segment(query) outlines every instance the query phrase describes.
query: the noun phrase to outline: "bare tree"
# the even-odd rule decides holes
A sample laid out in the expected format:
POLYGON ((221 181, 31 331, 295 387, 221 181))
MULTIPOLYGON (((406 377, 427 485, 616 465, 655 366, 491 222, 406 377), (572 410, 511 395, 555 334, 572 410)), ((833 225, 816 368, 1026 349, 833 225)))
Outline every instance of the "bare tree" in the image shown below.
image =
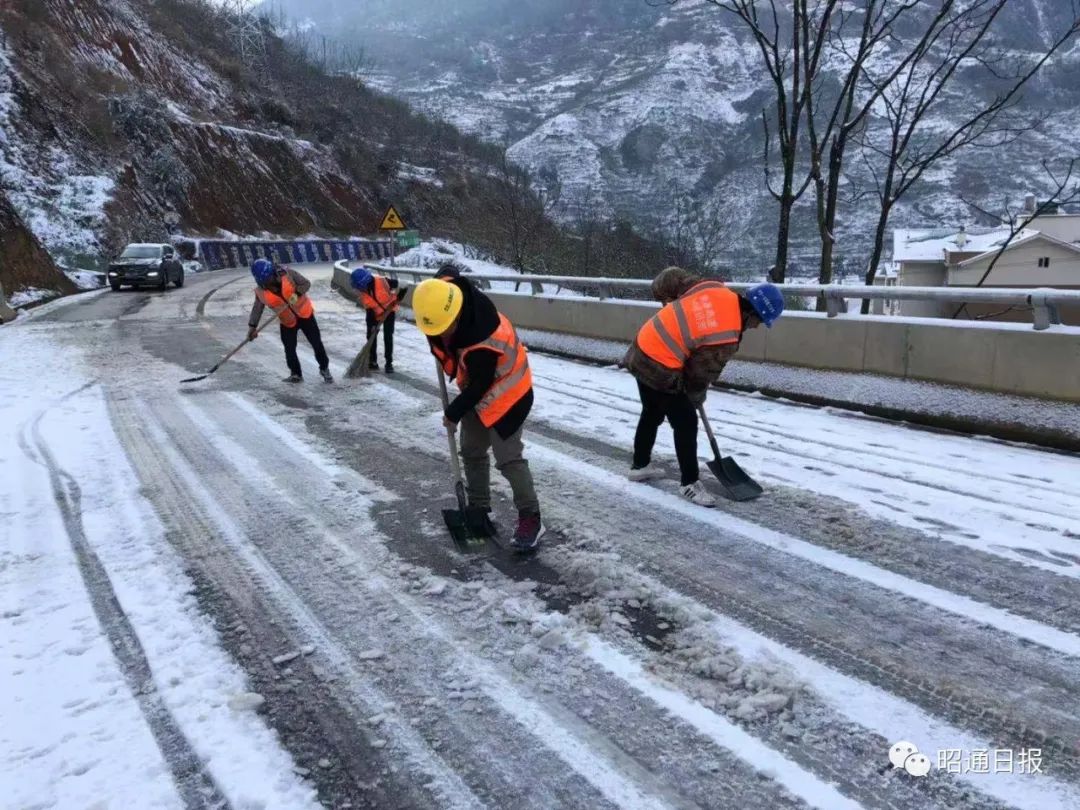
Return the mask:
POLYGON ((512 163, 504 150, 498 169, 498 180, 499 192, 495 204, 505 246, 509 253, 511 265, 521 273, 527 272, 528 265, 538 256, 539 238, 551 226, 548 213, 558 200, 558 190, 539 187, 528 169, 512 163))
POLYGON ((332 66, 332 71, 359 79, 368 75, 375 68, 375 61, 362 43, 361 35, 357 31, 352 31, 337 41, 332 66))
MULTIPOLYGON (((1054 55, 1080 31, 1080 14, 1074 1, 1073 23, 1033 59, 1005 57, 987 37, 1008 0, 942 0, 943 14, 937 14, 913 57, 898 75, 878 89, 884 127, 871 126, 859 136, 862 160, 874 179, 880 210, 865 281, 872 285, 882 257, 887 223, 895 205, 932 167, 966 147, 999 147, 1008 144, 1037 127, 1040 122, 1017 113, 1022 89, 1054 55), (962 69, 981 69, 987 82, 1000 88, 993 96, 973 103, 969 113, 943 127, 929 122, 951 119, 943 114, 950 101, 945 93, 962 69)), ((863 312, 869 312, 869 301, 863 301, 863 312)))
MULTIPOLYGON (((773 0, 705 0, 709 4, 734 16, 756 44, 766 72, 775 91, 773 110, 762 109, 763 143, 763 160, 766 188, 779 205, 776 254, 771 276, 777 282, 783 281, 786 274, 792 214, 795 205, 809 187, 814 175, 809 164, 803 166, 807 153, 803 136, 804 117, 814 89, 819 81, 833 17, 841 5, 840 0, 793 0, 789 3, 773 0), (772 163, 774 148, 780 165, 779 185, 774 183, 772 163)), ((656 4, 676 5, 680 0, 647 0, 656 4)))
POLYGON ((665 202, 658 207, 661 213, 653 227, 656 241, 663 245, 668 261, 681 266, 712 272, 716 271, 719 258, 731 248, 735 240, 746 230, 747 224, 728 203, 723 189, 716 188, 707 193, 693 193, 688 191, 676 180, 668 184, 665 202))
MULTIPOLYGON (((812 174, 815 189, 817 221, 821 243, 819 283, 831 283, 832 277, 836 223, 846 150, 852 136, 862 131, 882 93, 917 55, 919 45, 888 61, 882 59, 883 53, 900 40, 894 31, 909 13, 923 5, 917 0, 865 0, 862 4, 839 7, 832 17, 831 26, 816 36, 829 42, 825 54, 827 71, 814 84, 807 96, 806 115, 812 174), (875 82, 868 83, 865 76, 871 69, 882 70, 884 75, 875 82), (870 68, 874 62, 884 62, 883 68, 870 68)), ((802 37, 804 73, 811 73, 810 65, 816 54, 808 47, 812 37, 807 34, 802 37)), ((808 28, 811 20, 805 13, 801 24, 808 28)))

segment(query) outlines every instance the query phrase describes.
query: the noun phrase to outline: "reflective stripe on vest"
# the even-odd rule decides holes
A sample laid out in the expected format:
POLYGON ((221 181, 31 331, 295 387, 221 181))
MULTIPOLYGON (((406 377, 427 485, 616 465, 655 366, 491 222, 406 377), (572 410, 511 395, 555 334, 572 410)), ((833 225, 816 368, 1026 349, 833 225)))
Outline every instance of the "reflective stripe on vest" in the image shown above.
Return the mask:
POLYGON ((737 295, 720 282, 707 281, 697 284, 675 301, 665 306, 640 329, 637 338, 638 347, 648 356, 668 368, 681 370, 693 351, 704 346, 738 343, 742 329, 742 318, 737 295))
POLYGON ((377 316, 381 318, 386 314, 397 310, 399 303, 395 294, 391 290, 388 282, 383 276, 374 276, 374 297, 361 290, 360 297, 362 305, 368 310, 375 310, 377 316))
POLYGON ((296 291, 295 287, 287 275, 281 275, 280 280, 283 294, 279 295, 274 292, 257 287, 255 291, 260 301, 275 312, 283 325, 288 328, 294 328, 297 324, 297 316, 304 319, 312 317, 314 313, 313 305, 306 294, 299 296, 296 305, 289 306, 288 300, 296 291))
POLYGON ((459 352, 457 382, 463 390, 468 384, 465 363, 466 354, 478 349, 486 349, 496 352, 499 356, 496 367, 495 380, 476 407, 476 411, 483 425, 489 428, 496 424, 508 411, 528 393, 532 386, 532 379, 525 346, 520 342, 512 325, 505 315, 499 313, 500 325, 490 337, 459 352))

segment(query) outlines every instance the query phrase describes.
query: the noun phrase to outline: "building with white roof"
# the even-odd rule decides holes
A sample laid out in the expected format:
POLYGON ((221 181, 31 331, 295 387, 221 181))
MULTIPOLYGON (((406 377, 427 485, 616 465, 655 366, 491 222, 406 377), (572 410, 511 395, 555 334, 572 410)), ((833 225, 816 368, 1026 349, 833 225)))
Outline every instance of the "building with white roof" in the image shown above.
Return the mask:
MULTIPOLYGON (((881 283, 905 286, 970 286, 1022 288, 1045 287, 1080 289, 1080 214, 1054 213, 1037 216, 1009 241, 1010 231, 1008 227, 964 229, 959 230, 936 228, 894 230, 892 262, 896 280, 886 277, 881 283)), ((890 311, 905 315, 931 317, 952 315, 951 305, 925 301, 905 301, 890 311)))

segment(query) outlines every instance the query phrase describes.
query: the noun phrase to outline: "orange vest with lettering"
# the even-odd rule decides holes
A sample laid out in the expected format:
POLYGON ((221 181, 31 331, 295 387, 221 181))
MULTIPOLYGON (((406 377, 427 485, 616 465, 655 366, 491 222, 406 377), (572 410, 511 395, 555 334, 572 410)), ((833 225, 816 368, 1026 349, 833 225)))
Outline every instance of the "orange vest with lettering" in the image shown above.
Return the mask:
POLYGON ((469 353, 480 348, 496 352, 499 356, 496 366, 495 380, 476 407, 476 411, 482 424, 490 429, 518 402, 528 393, 532 386, 531 371, 528 364, 526 347, 518 338, 512 325, 505 315, 499 313, 500 325, 488 338, 474 345, 458 350, 455 357, 436 342, 432 344, 432 350, 447 374, 455 376, 459 388, 464 389, 468 383, 465 359, 469 353))
POLYGON ((375 311, 377 317, 381 320, 388 314, 397 310, 399 305, 398 298, 391 289, 388 282, 383 276, 373 276, 374 284, 374 295, 370 295, 365 291, 360 291, 359 298, 365 309, 375 311))
POLYGON ((287 300, 296 292, 295 287, 286 273, 280 276, 282 294, 280 295, 257 286, 255 293, 260 301, 275 312, 284 326, 288 328, 293 328, 297 326, 297 317, 305 319, 314 316, 314 307, 307 295, 300 295, 296 304, 290 305, 287 300))
POLYGON ((675 301, 666 305, 642 327, 636 338, 638 346, 647 356, 669 369, 678 370, 683 368, 693 351, 701 347, 735 343, 739 342, 742 330, 742 319, 738 295, 719 282, 707 281, 697 284, 675 301))

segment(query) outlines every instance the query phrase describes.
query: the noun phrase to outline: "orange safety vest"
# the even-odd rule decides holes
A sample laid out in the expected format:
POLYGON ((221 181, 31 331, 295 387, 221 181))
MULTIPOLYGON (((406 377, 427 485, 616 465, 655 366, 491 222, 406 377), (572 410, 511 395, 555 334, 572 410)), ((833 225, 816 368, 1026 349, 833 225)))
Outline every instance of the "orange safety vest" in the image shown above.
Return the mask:
POLYGON ((280 278, 282 291, 281 295, 257 286, 255 292, 258 299, 277 314, 283 326, 293 328, 297 326, 297 317, 305 319, 314 316, 314 306, 306 294, 300 295, 295 305, 290 305, 287 300, 296 292, 295 287, 288 275, 282 274, 280 278))
POLYGON ((642 327, 636 338, 639 348, 649 357, 669 369, 682 369, 692 353, 701 347, 735 343, 740 341, 742 330, 742 319, 738 295, 719 282, 706 281, 697 284, 673 302, 666 305, 642 327))
POLYGON ((365 291, 360 291, 359 299, 366 310, 375 310, 377 315, 380 319, 393 312, 397 311, 399 304, 398 298, 391 289, 388 282, 384 277, 375 275, 374 280, 374 296, 370 295, 365 291))
POLYGON ((495 380, 476 407, 476 411, 482 424, 490 429, 519 401, 528 393, 532 386, 532 377, 527 358, 527 350, 516 334, 512 325, 505 315, 499 313, 500 325, 487 339, 458 351, 456 357, 445 350, 444 346, 434 342, 431 349, 447 374, 455 376, 459 388, 464 389, 468 383, 465 359, 470 352, 480 349, 495 351, 499 356, 496 366, 495 380))

